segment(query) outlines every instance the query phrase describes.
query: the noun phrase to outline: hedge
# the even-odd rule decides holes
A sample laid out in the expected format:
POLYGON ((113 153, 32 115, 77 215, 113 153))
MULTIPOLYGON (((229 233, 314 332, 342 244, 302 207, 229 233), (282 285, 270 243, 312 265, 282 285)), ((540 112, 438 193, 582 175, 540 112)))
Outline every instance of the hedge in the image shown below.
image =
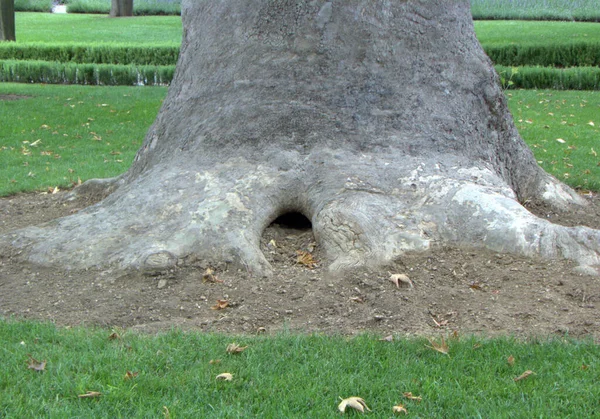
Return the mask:
POLYGON ((496 66, 496 70, 504 80, 505 88, 537 89, 572 90, 600 90, 600 68, 596 67, 575 67, 563 69, 535 66, 525 66, 516 68, 503 66, 496 66), (507 84, 510 79, 511 85, 507 84))
POLYGON ((600 44, 579 42, 565 45, 509 45, 489 46, 483 45, 484 50, 496 65, 511 66, 538 66, 559 67, 596 66, 600 65, 600 44))
POLYGON ((5 60, 0 62, 0 82, 44 83, 53 84, 115 85, 166 85, 170 83, 173 77, 175 66, 146 66, 124 65, 64 63, 41 61, 29 61, 5 60))
POLYGON ((161 66, 176 65, 179 53, 179 46, 158 46, 146 47, 142 46, 80 45, 23 44, 12 43, 0 43, 0 60, 26 60, 49 61, 102 64, 128 64, 161 66))

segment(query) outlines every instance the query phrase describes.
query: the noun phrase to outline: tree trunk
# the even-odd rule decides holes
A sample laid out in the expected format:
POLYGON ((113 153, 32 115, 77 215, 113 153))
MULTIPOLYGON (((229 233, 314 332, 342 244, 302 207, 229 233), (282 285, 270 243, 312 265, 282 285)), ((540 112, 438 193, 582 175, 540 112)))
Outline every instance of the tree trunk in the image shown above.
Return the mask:
POLYGON ((111 0, 111 4, 110 17, 129 17, 133 16, 133 0, 111 0))
POLYGON ((191 259, 241 266, 256 274, 268 274, 271 268, 258 247, 263 230, 282 213, 299 212, 308 218, 331 271, 366 266, 380 267, 409 252, 441 244, 476 246, 534 256, 571 258, 591 273, 600 263, 600 232, 584 227, 566 228, 536 217, 518 203, 531 199, 562 207, 586 204, 580 196, 540 169, 514 126, 498 77, 475 36, 468 1, 424 0, 397 1, 373 0, 292 1, 248 0, 190 1, 183 1, 184 36, 176 74, 167 97, 130 170, 120 178, 104 182, 116 191, 101 203, 78 214, 39 227, 18 231, 3 241, 35 263, 86 267, 95 265, 163 269, 191 259))
POLYGON ((16 41, 15 28, 15 19, 14 0, 0 0, 0 41, 16 41))

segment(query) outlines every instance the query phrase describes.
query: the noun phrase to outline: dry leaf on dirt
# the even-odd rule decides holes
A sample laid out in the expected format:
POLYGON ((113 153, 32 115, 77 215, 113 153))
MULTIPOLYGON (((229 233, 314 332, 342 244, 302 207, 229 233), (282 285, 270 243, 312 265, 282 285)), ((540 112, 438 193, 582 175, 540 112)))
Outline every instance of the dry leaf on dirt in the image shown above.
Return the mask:
POLYGON ((413 288, 414 285, 412 281, 406 274, 394 274, 390 276, 389 281, 390 281, 395 284, 398 289, 402 286, 406 286, 412 288, 413 288))
POLYGON ((28 354, 29 359, 28 364, 28 369, 32 369, 36 371, 44 371, 46 366, 46 360, 42 361, 39 361, 35 359, 30 355, 28 354))
POLYGON ((483 288, 481 284, 482 283, 477 282, 473 282, 469 284, 469 287, 474 290, 480 290, 480 292, 483 288))
POLYGON ((413 392, 406 392, 402 394, 404 397, 410 400, 412 400, 420 402, 422 401, 422 397, 420 396, 415 396, 411 393, 413 392))
POLYGON ((312 269, 316 267, 316 262, 313 257, 311 253, 299 250, 296 251, 297 255, 297 263, 301 264, 305 266, 310 269, 312 269))
POLYGON ((233 374, 229 373, 222 373, 218 375, 217 374, 216 379, 219 380, 228 381, 232 381, 233 377, 233 374))
POLYGON ((359 397, 351 397, 344 399, 339 398, 343 401, 338 405, 338 410, 344 414, 347 408, 351 408, 359 411, 364 414, 364 410, 370 411, 370 410, 363 399, 359 397))
POLYGON ((514 378, 514 381, 517 382, 525 379, 529 377, 531 375, 536 373, 532 372, 534 371, 528 370, 526 371, 518 377, 514 378))
POLYGON ((441 337, 441 343, 438 343, 432 339, 428 339, 431 344, 431 346, 425 345, 425 346, 443 354, 448 355, 449 349, 448 345, 445 341, 444 337, 441 337))
POLYGON ((124 376, 124 380, 130 380, 138 376, 139 374, 139 372, 135 372, 127 371, 125 375, 124 376))
POLYGON ((204 282, 217 283, 223 283, 223 281, 218 279, 218 278, 214 273, 214 272, 211 268, 207 268, 202 277, 202 281, 204 282))
POLYGON ((408 414, 408 412, 404 406, 400 404, 393 407, 393 412, 396 414, 408 414))
POLYGON ((215 305, 210 307, 213 310, 220 310, 224 309, 229 306, 229 302, 228 300, 224 300, 218 299, 215 305))
POLYGON ((77 396, 80 398, 97 398, 101 396, 102 394, 99 392, 93 391, 89 391, 84 394, 81 394, 77 396))
POLYGON ((239 345, 235 343, 232 343, 227 346, 226 351, 231 354, 235 354, 240 353, 247 349, 249 347, 247 346, 239 346, 239 345))
POLYGON ((512 366, 515 362, 515 358, 512 355, 507 358, 507 363, 512 366))

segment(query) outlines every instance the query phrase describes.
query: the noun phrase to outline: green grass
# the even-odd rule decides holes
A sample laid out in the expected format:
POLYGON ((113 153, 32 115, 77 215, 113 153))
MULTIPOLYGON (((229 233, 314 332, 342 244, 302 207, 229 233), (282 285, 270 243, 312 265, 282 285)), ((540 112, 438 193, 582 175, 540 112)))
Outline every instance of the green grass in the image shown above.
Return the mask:
MULTIPOLYGON (((107 87, 32 85, 1 83, 0 94, 13 94, 31 96, 28 100, 0 101, 0 114, 7 115, 0 126, 0 197, 23 191, 46 190, 51 187, 66 188, 79 179, 84 181, 90 178, 115 176, 127 170, 149 127, 154 120, 166 91, 165 87, 107 87)), ((600 143, 600 92, 545 91, 514 90, 509 92, 509 105, 519 131, 534 152, 538 161, 543 168, 566 183, 577 188, 600 191, 600 143)))
POLYGON ((426 339, 403 339, 385 343, 370 335, 351 338, 281 334, 269 337, 239 337, 174 331, 154 336, 144 336, 129 332, 121 333, 121 339, 109 340, 109 330, 82 328, 62 329, 46 324, 0 320, 1 357, 0 382, 0 417, 5 419, 30 417, 59 418, 162 418, 165 405, 173 418, 223 418, 246 417, 279 418, 335 418, 340 397, 358 396, 364 398, 374 417, 392 417, 392 406, 402 402, 412 417, 506 417, 521 418, 544 417, 598 417, 600 363, 598 347, 593 342, 545 341, 519 342, 510 338, 488 340, 471 338, 449 340, 449 356, 428 348, 426 339), (37 372, 27 368, 29 355, 40 361, 47 360, 45 371, 37 372), (226 354, 226 346, 233 342, 249 347, 238 355, 226 354), (216 381, 215 377, 224 371, 235 375, 231 382, 216 381), (94 390, 102 394, 98 399, 81 399, 76 396, 94 390), (518 382, 513 379, 527 370, 535 372, 528 379, 518 382), (406 391, 422 397, 421 403, 402 397, 406 391), (134 379, 124 380, 127 371, 138 374, 134 379), (515 359, 514 366, 507 361, 510 355, 515 359))
POLYGON ((163 87, 149 87, 143 88, 76 86, 32 85, 0 83, 0 94, 13 94, 31 96, 26 100, 0 101, 0 113, 3 117, 0 126, 0 197, 22 191, 45 190, 50 187, 67 187, 78 181, 96 177, 111 177, 126 171, 142 142, 147 130, 155 118, 167 89, 163 87))
POLYGON ((541 167, 562 181, 576 188, 600 191, 600 92, 550 91, 518 90, 509 92, 509 105, 519 132, 533 151, 541 167))
POLYGON ((180 45, 182 34, 182 24, 180 16, 146 16, 120 19, 110 18, 104 15, 59 14, 41 13, 16 13, 16 37, 18 43, 47 43, 55 45, 63 43, 82 44, 90 43, 96 45, 100 43, 112 44, 161 45, 180 45))
POLYGON ((546 0, 542 1, 538 0, 471 0, 471 11, 475 19, 518 19, 557 20, 583 20, 596 21, 600 20, 600 13, 597 0, 546 0))
POLYGON ((477 37, 482 45, 488 45, 493 46, 510 44, 529 45, 560 45, 571 44, 575 42, 583 42, 596 44, 600 43, 600 25, 595 23, 583 22, 538 22, 512 20, 508 21, 474 21, 477 37))

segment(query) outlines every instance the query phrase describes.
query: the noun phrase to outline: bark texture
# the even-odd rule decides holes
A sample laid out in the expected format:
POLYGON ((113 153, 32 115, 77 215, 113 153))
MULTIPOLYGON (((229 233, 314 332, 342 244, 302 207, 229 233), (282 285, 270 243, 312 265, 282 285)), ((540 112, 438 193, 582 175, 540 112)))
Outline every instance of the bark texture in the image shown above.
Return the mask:
POLYGON ((0 0, 0 41, 16 41, 15 26, 15 19, 14 0, 0 0))
POLYGON ((129 17, 133 16, 133 0, 111 0, 111 4, 110 17, 129 17))
POLYGON ((477 246, 534 256, 564 257, 576 260, 586 272, 594 272, 600 263, 600 232, 584 227, 570 228, 554 225, 529 213, 519 202, 537 199, 559 207, 585 204, 578 195, 539 168, 533 156, 516 131, 494 68, 475 37, 468 1, 424 0, 397 1, 381 0, 192 0, 183 2, 184 37, 176 74, 163 106, 127 174, 104 184, 115 190, 107 199, 79 214, 3 238, 32 262, 83 267, 98 265, 163 269, 191 258, 242 266, 259 275, 271 270, 259 248, 261 233, 276 217, 289 212, 300 212, 312 221, 315 236, 333 271, 363 265, 382 266, 411 250, 423 250, 438 244, 477 246))

